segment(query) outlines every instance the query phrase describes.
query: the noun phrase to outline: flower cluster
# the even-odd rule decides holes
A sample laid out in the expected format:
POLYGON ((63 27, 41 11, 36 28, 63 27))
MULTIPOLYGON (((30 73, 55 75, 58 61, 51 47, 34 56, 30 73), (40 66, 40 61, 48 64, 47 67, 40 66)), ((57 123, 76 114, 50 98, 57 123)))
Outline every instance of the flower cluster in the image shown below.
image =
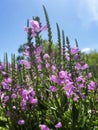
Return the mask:
MULTIPOLYGON (((38 21, 34 20, 30 20, 31 27, 32 37, 35 37, 38 32, 42 31, 46 31, 47 29, 47 25, 46 25, 42 27, 41 27, 38 21)), ((27 27, 25 27, 24 30, 28 33, 29 28, 27 27)))
MULTIPOLYGON (((12 58, 12 63, 8 63, 6 58, 6 62, 0 64, 0 100, 1 106, 4 110, 4 113, 9 125, 9 129, 30 129, 38 130, 36 129, 44 130, 48 130, 65 129, 63 130, 80 129, 85 128, 89 129, 88 125, 91 123, 91 129, 92 127, 93 119, 97 120, 93 112, 97 113, 97 107, 96 103, 97 101, 96 99, 98 95, 97 93, 98 89, 97 84, 93 79, 92 73, 89 70, 89 66, 81 59, 81 55, 78 48, 69 46, 67 49, 62 49, 66 52, 62 54, 58 53, 60 51, 51 50, 54 51, 50 53, 54 54, 51 56, 48 50, 44 50, 44 47, 40 44, 33 44, 29 38, 29 43, 25 46, 23 54, 24 58, 19 61, 21 62, 16 62, 16 58, 12 58), (86 121, 87 117, 90 119, 86 121), (80 125, 84 123, 84 126, 80 125)), ((47 30, 47 26, 41 27, 37 20, 30 20, 31 27, 26 27, 25 30, 31 37, 35 38, 35 42, 41 37, 36 37, 38 33, 44 30, 47 30), (29 34, 29 29, 31 29, 32 34, 29 34)))

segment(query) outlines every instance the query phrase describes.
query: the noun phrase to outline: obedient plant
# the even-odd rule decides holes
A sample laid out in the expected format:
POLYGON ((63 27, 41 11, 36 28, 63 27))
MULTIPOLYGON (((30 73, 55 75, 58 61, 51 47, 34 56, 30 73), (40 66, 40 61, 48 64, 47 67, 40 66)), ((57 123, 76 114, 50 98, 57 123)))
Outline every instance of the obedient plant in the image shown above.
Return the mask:
POLYGON ((6 129, 13 130, 55 130, 59 129, 64 130, 97 130, 98 126, 98 97, 97 99, 98 93, 98 84, 93 81, 93 77, 91 71, 90 73, 89 67, 82 58, 81 53, 76 43, 76 47, 71 47, 68 37, 67 36, 65 40, 64 31, 62 31, 62 39, 61 37, 59 25, 57 23, 57 49, 53 49, 53 43, 51 29, 49 19, 45 8, 44 6, 44 10, 47 24, 44 27, 40 22, 40 18, 36 17, 29 21, 29 23, 25 30, 27 34, 27 42, 24 47, 23 58, 18 62, 16 62, 15 55, 12 55, 12 60, 10 64, 8 61, 7 55, 6 53, 4 62, 0 63, 0 101, 1 107, 5 117, 6 125, 6 129), (42 39, 41 32, 48 30, 48 49, 44 51, 44 46, 42 46, 42 39))

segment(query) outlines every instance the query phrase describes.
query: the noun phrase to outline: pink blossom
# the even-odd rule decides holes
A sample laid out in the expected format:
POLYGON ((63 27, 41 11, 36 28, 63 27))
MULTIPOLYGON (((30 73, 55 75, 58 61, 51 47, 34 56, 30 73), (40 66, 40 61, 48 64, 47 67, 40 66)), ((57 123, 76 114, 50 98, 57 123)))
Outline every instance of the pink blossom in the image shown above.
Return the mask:
POLYGON ((92 73, 90 71, 88 74, 88 78, 91 78, 92 77, 92 73))
POLYGON ((18 122, 19 125, 22 125, 26 122, 22 119, 20 119, 18 122))
POLYGON ((32 26, 32 31, 37 32, 41 31, 40 30, 40 26, 38 21, 34 20, 30 20, 30 22, 32 26))
POLYGON ((17 95, 13 93, 11 96, 11 98, 16 98, 17 96, 17 95))
POLYGON ((7 78, 3 81, 6 82, 8 84, 12 82, 12 79, 8 77, 9 78, 7 78))
POLYGON ((78 48, 76 47, 72 48, 71 49, 71 54, 73 54, 74 55, 78 53, 78 48))
POLYGON ((31 98, 30 101, 31 104, 37 104, 38 103, 38 99, 34 98, 31 98))
POLYGON ((78 71, 79 70, 81 69, 81 64, 79 63, 77 63, 75 67, 78 71))
POLYGON ((46 25, 41 28, 42 31, 46 31, 48 28, 48 26, 46 25))
POLYGON ((4 71, 1 72, 3 76, 6 76, 8 74, 4 71))
POLYGON ((83 82, 84 83, 85 82, 85 78, 82 76, 80 76, 76 78, 76 81, 79 82, 83 82))
POLYGON ((52 71, 56 70, 56 66, 54 65, 51 66, 52 71))
POLYGON ((45 65, 47 69, 51 66, 50 65, 49 63, 45 63, 47 64, 45 65))
POLYGON ((3 98, 4 102, 5 103, 9 100, 9 96, 4 96, 4 100, 3 98))
POLYGON ((59 83, 59 78, 58 80, 57 76, 53 75, 51 75, 50 80, 56 83, 59 83))
POLYGON ((62 127, 62 123, 60 122, 58 122, 55 126, 55 128, 61 128, 62 127))
POLYGON ((40 130, 50 130, 46 125, 42 124, 41 124, 38 126, 42 129, 40 130))
POLYGON ((54 86, 50 86, 50 90, 53 92, 57 92, 58 89, 54 86))
POLYGON ((21 60, 22 65, 25 65, 29 70, 31 68, 30 63, 29 61, 25 60, 21 60))
POLYGON ((28 32, 28 27, 24 27, 24 31, 28 32))
POLYGON ((89 67, 88 64, 84 64, 82 67, 82 70, 84 70, 88 68, 89 67))
POLYGON ((66 90, 66 95, 69 97, 72 95, 75 87, 73 86, 73 82, 68 82, 64 88, 65 92, 66 90))
POLYGON ((51 57, 46 53, 47 54, 44 54, 43 58, 47 60, 51 57))
POLYGON ((66 77, 67 75, 68 74, 64 71, 62 69, 59 73, 59 76, 61 79, 66 77))
POLYGON ((70 59, 69 55, 66 55, 65 57, 68 62, 70 59))
POLYGON ((82 84, 78 84, 78 88, 84 88, 84 84, 80 83, 82 84))
POLYGON ((22 92, 22 95, 23 99, 28 100, 28 91, 24 89, 22 92))
POLYGON ((88 84, 88 90, 94 90, 95 88, 95 83, 96 82, 92 81, 88 84))
POLYGON ((41 46, 39 46, 35 48, 34 54, 38 56, 39 54, 40 56, 41 51, 42 53, 43 47, 41 46))

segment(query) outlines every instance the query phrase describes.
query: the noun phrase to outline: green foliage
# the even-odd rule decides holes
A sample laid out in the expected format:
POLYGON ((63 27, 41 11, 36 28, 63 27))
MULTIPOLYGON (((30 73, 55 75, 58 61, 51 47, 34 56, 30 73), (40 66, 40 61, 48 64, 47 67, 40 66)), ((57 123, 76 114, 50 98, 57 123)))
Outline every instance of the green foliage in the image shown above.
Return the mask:
POLYGON ((93 73, 94 79, 95 77, 97 81, 98 79, 98 53, 95 49, 93 52, 92 50, 89 54, 85 54, 84 52, 83 56, 84 54, 83 58, 84 56, 86 61, 89 65, 90 67, 90 69, 93 73))

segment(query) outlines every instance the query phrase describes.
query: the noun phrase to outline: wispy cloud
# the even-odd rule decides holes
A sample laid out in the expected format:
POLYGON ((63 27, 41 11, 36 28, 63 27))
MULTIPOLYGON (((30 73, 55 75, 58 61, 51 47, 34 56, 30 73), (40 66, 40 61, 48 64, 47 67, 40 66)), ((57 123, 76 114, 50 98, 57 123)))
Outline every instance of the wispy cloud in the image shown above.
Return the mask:
POLYGON ((77 8, 76 6, 77 10, 76 8, 77 12, 77 15, 79 19, 80 19, 83 24, 86 24, 94 22, 98 22, 98 0, 80 0, 82 1, 76 0, 72 0, 74 1, 78 4, 76 4, 77 8))

